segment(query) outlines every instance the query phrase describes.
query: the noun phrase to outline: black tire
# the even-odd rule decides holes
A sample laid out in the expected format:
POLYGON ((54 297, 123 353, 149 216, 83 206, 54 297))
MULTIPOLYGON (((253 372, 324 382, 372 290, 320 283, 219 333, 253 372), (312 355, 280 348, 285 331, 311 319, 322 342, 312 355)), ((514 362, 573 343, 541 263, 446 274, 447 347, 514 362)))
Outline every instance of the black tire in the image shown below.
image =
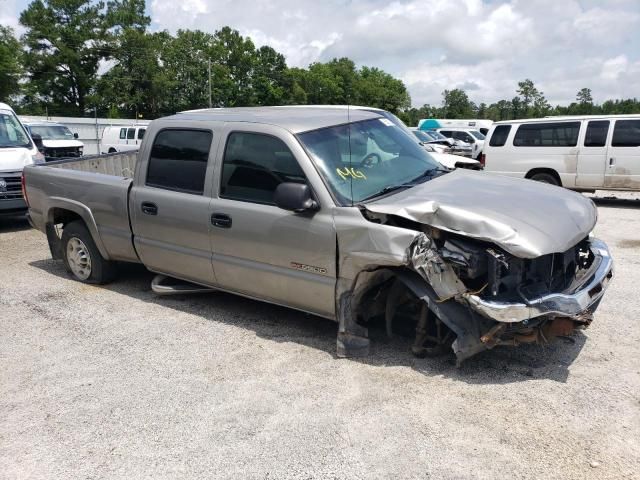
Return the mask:
POLYGON ((70 276, 76 280, 90 284, 105 284, 115 279, 117 271, 115 263, 104 259, 97 248, 90 233, 83 222, 79 221, 75 221, 65 225, 61 238, 63 259, 65 267, 70 276), (73 251, 74 243, 77 244, 78 239, 81 243, 83 248, 84 257, 89 257, 88 268, 81 270, 86 274, 88 269, 88 276, 77 274, 79 267, 71 264, 76 262, 67 255, 73 251))
POLYGON ((550 185, 560 186, 560 183, 558 179, 553 175, 549 173, 541 172, 542 173, 537 173, 531 176, 530 179, 536 181, 543 183, 552 184, 550 185))

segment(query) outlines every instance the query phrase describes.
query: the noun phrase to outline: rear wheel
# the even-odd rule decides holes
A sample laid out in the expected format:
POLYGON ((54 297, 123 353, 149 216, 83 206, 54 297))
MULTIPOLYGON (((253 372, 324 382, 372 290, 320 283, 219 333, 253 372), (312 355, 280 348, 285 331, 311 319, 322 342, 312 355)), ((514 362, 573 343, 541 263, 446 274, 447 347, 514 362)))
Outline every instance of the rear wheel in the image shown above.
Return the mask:
POLYGON ((115 148, 111 147, 110 149, 109 147, 108 153, 115 153, 117 152, 115 148))
POLYGON ((103 284, 111 281, 115 278, 116 272, 116 268, 114 263, 103 258, 96 246, 89 232, 84 224, 78 220, 65 225, 62 236, 62 250, 65 267, 72 277, 84 283, 97 284, 103 284))
POLYGON ((537 173, 531 176, 530 179, 540 182, 558 186, 560 185, 560 183, 557 178, 553 175, 549 173, 543 172, 539 173, 537 173))

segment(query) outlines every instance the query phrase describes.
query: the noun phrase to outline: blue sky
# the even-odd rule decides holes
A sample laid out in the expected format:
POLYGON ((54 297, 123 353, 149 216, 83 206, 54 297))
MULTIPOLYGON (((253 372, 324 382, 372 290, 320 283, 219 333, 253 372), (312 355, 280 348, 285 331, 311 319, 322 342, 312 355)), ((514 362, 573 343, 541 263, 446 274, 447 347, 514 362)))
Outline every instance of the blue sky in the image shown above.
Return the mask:
MULTIPOLYGON (((303 66, 337 56, 348 56, 361 65, 377 66, 404 80, 417 107, 425 103, 440 104, 442 90, 460 87, 465 88, 474 101, 490 103, 503 98, 513 98, 518 80, 530 77, 553 104, 571 102, 580 88, 591 87, 596 102, 611 98, 640 96, 640 0, 516 0, 504 1, 470 0, 405 0, 401 1, 365 0, 303 0, 291 1, 269 0, 148 0, 147 9, 154 30, 188 28, 197 28, 211 32, 227 24, 251 37, 257 45, 268 44, 285 54, 290 65, 303 66)), ((0 23, 18 27, 18 15, 30 3, 25 0, 0 0, 0 23)))

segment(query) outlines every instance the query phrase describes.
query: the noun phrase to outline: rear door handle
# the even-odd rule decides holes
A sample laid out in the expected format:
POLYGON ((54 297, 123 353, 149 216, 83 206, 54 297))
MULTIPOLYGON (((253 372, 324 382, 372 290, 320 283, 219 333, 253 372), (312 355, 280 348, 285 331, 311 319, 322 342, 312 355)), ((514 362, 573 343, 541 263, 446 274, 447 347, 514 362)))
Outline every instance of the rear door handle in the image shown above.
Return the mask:
POLYGON ((151 202, 143 202, 141 205, 141 209, 144 214, 151 215, 157 215, 158 211, 158 209, 157 205, 151 202))
POLYGON ((609 160, 609 166, 613 166, 615 163, 615 158, 611 157, 609 160))
POLYGON ((213 213, 211 216, 211 221, 212 225, 221 228, 231 228, 232 224, 232 220, 230 216, 222 213, 213 213))

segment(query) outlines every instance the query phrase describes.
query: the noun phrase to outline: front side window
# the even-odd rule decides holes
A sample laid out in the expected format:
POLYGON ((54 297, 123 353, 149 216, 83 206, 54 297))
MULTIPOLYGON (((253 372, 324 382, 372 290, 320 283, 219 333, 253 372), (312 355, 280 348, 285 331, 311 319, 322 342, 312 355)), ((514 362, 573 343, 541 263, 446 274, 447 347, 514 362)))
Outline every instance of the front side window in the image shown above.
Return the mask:
POLYGON ((613 134, 612 145, 614 147, 636 147, 640 146, 640 120, 616 120, 615 126, 613 134))
POLYGON ((587 127, 584 143, 584 147, 604 147, 606 143, 607 136, 609 128, 609 121, 603 120, 605 121, 589 121, 587 127))
POLYGON ((299 134, 299 138, 338 203, 345 206, 370 199, 396 188, 408 188, 417 182, 432 178, 441 167, 420 144, 408 137, 402 129, 385 118, 368 120, 324 128, 299 134))
POLYGON ((577 145, 577 141, 580 128, 580 122, 559 122, 555 123, 537 123, 523 124, 518 127, 515 135, 513 144, 517 147, 573 147, 577 145))
POLYGON ((135 128, 129 128, 127 132, 127 139, 135 139, 135 128))
POLYGON ((14 114, 10 111, 0 111, 0 148, 10 148, 14 147, 31 148, 31 143, 28 135, 14 114))
POLYGON ((127 130, 126 128, 122 128, 120 129, 119 138, 122 139, 126 139, 126 134, 127 130))
POLYGON ((306 183, 306 178, 296 159, 282 140, 269 135, 245 132, 232 132, 228 138, 223 161, 220 191, 220 197, 241 201, 273 205, 273 197, 276 189, 280 183, 287 182, 306 183))
POLYGON ((490 146, 501 147, 505 145, 509 134, 511 129, 511 125, 498 125, 494 130, 491 136, 489 143, 490 146))
POLYGON ((208 158, 212 140, 212 132, 203 130, 173 129, 161 130, 156 136, 151 151, 147 173, 146 185, 171 190, 202 195, 204 191, 205 178, 208 158))

